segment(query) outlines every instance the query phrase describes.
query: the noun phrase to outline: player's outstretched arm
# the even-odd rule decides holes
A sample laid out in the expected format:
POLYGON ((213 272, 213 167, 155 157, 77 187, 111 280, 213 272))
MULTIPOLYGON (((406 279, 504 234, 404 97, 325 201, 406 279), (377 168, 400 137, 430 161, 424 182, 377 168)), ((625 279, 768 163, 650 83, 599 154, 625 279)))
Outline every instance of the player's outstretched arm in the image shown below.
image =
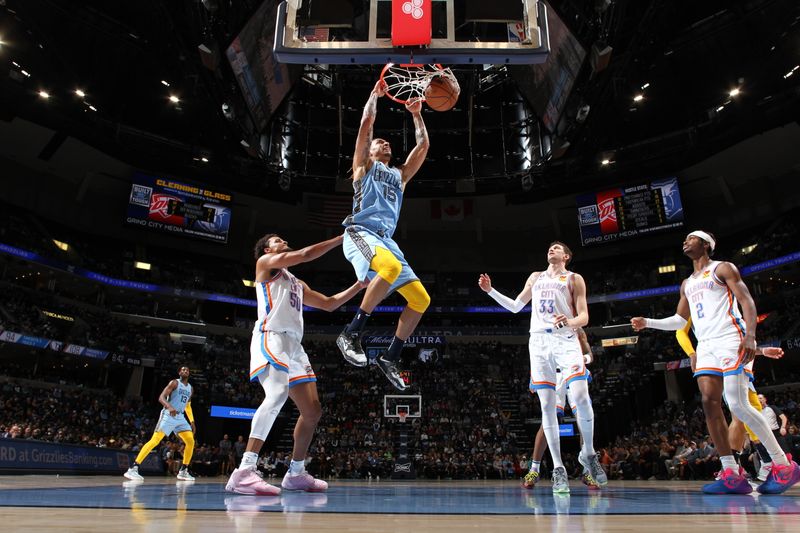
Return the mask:
POLYGON ((514 301, 498 291, 492 288, 490 275, 484 273, 479 276, 478 286, 504 308, 514 313, 517 313, 524 308, 527 303, 531 301, 531 288, 535 273, 530 275, 523 289, 514 301))
POLYGON ((177 416, 177 411, 169 402, 169 397, 173 391, 177 388, 178 384, 177 380, 173 379, 168 384, 161 393, 159 397, 159 401, 163 407, 167 409, 171 416, 177 416))
POLYGON ((407 103, 406 108, 412 115, 414 121, 416 144, 407 157, 406 161, 401 168, 402 180, 404 185, 408 183, 420 169, 425 160, 429 147, 429 142, 428 135, 421 112, 422 112, 422 100, 415 100, 407 103))
POLYGON ((328 296, 313 290, 304 282, 300 281, 304 288, 303 295, 303 303, 312 307, 330 312, 337 309, 352 298, 368 285, 367 283, 357 282, 347 289, 332 296, 328 296))
POLYGON ((738 301, 741 307, 746 328, 745 333, 740 344, 739 352, 743 357, 744 364, 748 363, 754 359, 756 352, 756 339, 757 313, 755 303, 736 266, 728 262, 722 262, 717 268, 715 272, 718 278, 726 284, 738 301))
POLYGON ((756 355, 761 355, 773 359, 780 359, 784 356, 784 352, 782 348, 778 347, 758 347, 756 351, 756 355))
POLYGON ((377 99, 385 95, 387 86, 385 81, 379 80, 374 87, 365 105, 362 116, 358 133, 356 140, 353 161, 353 177, 354 181, 360 180, 368 169, 370 144, 372 141, 374 123, 376 118, 377 108, 377 99))
POLYGON ((634 331, 640 331, 646 328, 651 328, 666 331, 676 331, 685 327, 690 317, 689 305, 684 290, 685 281, 681 286, 680 291, 680 298, 675 315, 662 319, 656 319, 641 317, 633 317, 631 320, 631 325, 634 331))
POLYGON ((272 270, 291 267, 295 265, 312 261, 320 257, 342 243, 343 239, 343 234, 331 239, 296 250, 262 255, 257 262, 257 274, 266 273, 272 270))

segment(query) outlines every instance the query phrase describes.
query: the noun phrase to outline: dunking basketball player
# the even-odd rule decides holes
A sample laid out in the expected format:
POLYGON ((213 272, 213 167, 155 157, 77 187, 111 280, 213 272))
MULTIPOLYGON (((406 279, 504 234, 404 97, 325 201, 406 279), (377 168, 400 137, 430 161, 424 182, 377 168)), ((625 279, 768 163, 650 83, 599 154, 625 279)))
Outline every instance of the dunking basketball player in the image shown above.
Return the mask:
POLYGON ((183 481, 193 481, 194 477, 188 472, 188 466, 191 462, 194 449, 194 433, 196 429, 191 404, 193 389, 189 382, 190 370, 188 366, 182 366, 179 370, 179 378, 171 380, 161 393, 158 399, 163 407, 156 427, 152 437, 142 448, 137 456, 133 465, 122 475, 131 480, 140 480, 144 479, 138 472, 139 466, 146 458, 149 453, 167 436, 174 432, 185 444, 182 463, 177 479, 183 481))
POLYGON ((231 475, 226 487, 229 492, 253 495, 275 495, 280 493, 280 489, 267 483, 257 474, 256 467, 259 453, 285 401, 290 397, 300 412, 294 431, 294 447, 290 466, 281 484, 284 489, 318 492, 327 490, 327 483, 313 477, 305 471, 306 454, 321 414, 321 408, 316 385, 316 376, 301 343, 303 332, 303 304, 328 311, 333 311, 356 295, 363 287, 358 282, 344 291, 329 297, 315 291, 288 271, 289 267, 314 260, 341 244, 343 236, 339 236, 295 251, 278 235, 270 234, 261 238, 255 245, 256 271, 255 277, 258 306, 258 318, 255 324, 251 343, 250 380, 259 382, 265 391, 265 397, 252 419, 250 436, 240 465, 231 475))
MULTIPOLYGON (((541 424, 535 438, 534 446, 531 457, 531 464, 528 472, 523 479, 522 486, 527 489, 532 489, 539 480, 541 462, 547 449, 547 440, 541 424)), ((559 370, 557 374, 556 387, 556 402, 557 416, 562 417, 565 413, 568 406, 573 415, 577 417, 577 406, 564 382, 565 373, 559 370)), ((585 332, 581 326, 576 331, 581 347, 585 364, 589 365, 593 360, 592 350, 585 332)), ((582 482, 591 488, 598 488, 599 484, 591 475, 590 471, 584 467, 582 482)), ((587 381, 591 381, 591 375, 587 368, 587 381)), ((535 393, 535 389, 531 389, 530 393, 535 393)))
POLYGON ((682 283, 676 315, 660 320, 638 317, 631 318, 631 324, 636 332, 648 327, 661 330, 674 331, 683 328, 690 317, 698 340, 695 375, 698 379, 708 429, 722 462, 722 468, 715 481, 702 487, 704 492, 715 494, 752 492, 752 488, 732 454, 728 438, 728 429, 721 403, 723 394, 732 414, 748 426, 767 449, 772 460, 772 467, 768 479, 757 488, 761 494, 782 493, 800 480, 800 467, 783 452, 763 417, 748 401, 748 378, 744 369, 756 355, 756 310, 754 302, 735 264, 710 259, 716 245, 714 235, 704 231, 693 231, 683 241, 683 253, 693 261, 694 273, 682 283))
POLYGON ((421 112, 421 100, 406 103, 406 108, 412 115, 415 128, 416 144, 407 157, 405 163, 396 167, 390 166, 392 151, 389 141, 372 137, 377 102, 386 92, 386 83, 380 80, 373 89, 364 109, 356 142, 353 163, 353 184, 354 188, 353 211, 342 224, 346 227, 343 252, 354 268, 359 281, 370 280, 357 313, 337 339, 337 345, 347 361, 356 366, 366 366, 367 359, 360 342, 361 335, 368 318, 378 304, 391 292, 396 290, 406 299, 407 305, 400 316, 394 337, 386 353, 377 358, 377 364, 393 386, 402 392, 407 388, 397 368, 404 343, 416 327, 430 302, 429 295, 405 259, 403 253, 392 238, 397 225, 405 188, 424 162, 429 146, 429 140, 421 112))
POLYGON ((593 445, 594 413, 589 395, 585 362, 575 329, 588 324, 588 313, 585 282, 581 276, 565 269, 572 258, 571 250, 563 243, 556 241, 551 244, 547 253, 548 268, 544 271, 532 273, 515 301, 492 288, 490 277, 486 273, 479 276, 479 286, 504 308, 515 313, 519 312, 528 302, 532 301, 529 349, 531 364, 531 390, 535 390, 540 400, 542 412, 542 426, 553 462, 553 493, 569 493, 568 477, 561 458, 556 402, 556 372, 559 368, 565 374, 564 385, 569 388, 577 409, 577 421, 583 440, 579 460, 599 486, 607 485, 607 477, 596 455, 593 445))
MULTIPOLYGON (((728 428, 728 441, 732 451, 738 453, 743 450, 745 443, 745 436, 747 434, 756 449, 762 464, 757 475, 758 480, 765 481, 771 469, 771 458, 767 450, 750 428, 735 416, 733 416, 728 428)), ((676 337, 680 346, 691 360, 692 373, 696 372, 696 351, 689 336, 692 324, 691 317, 684 328, 676 331, 676 337)), ((744 371, 748 377, 748 403, 758 411, 762 412, 762 406, 754 385, 755 378, 753 370, 753 361, 744 366, 744 371)), ((757 347, 756 354, 775 359, 783 358, 784 353, 780 347, 757 347)))

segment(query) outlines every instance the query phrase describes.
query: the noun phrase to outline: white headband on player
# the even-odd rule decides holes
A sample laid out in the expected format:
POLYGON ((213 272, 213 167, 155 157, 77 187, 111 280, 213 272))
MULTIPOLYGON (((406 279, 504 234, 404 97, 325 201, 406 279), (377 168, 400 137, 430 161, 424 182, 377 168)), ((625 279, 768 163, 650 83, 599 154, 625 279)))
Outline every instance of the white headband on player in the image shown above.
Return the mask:
POLYGON ((700 230, 696 230, 688 234, 687 237, 694 236, 699 238, 705 241, 710 244, 710 248, 713 253, 715 246, 715 241, 709 234, 705 232, 700 230))

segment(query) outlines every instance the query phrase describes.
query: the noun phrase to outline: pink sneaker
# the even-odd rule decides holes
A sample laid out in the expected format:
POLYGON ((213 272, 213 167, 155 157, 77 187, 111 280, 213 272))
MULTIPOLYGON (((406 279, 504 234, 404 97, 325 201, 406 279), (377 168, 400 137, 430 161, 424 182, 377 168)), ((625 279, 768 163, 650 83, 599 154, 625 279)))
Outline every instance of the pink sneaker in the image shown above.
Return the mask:
POLYGON ((267 483, 256 473, 254 469, 240 469, 235 469, 226 485, 226 491, 247 495, 261 495, 276 496, 280 494, 281 489, 267 483))
POLYGON ((327 490, 328 486, 327 482, 315 478, 306 472, 295 475, 291 475, 287 472, 281 484, 284 489, 289 490, 312 492, 324 492, 327 490))

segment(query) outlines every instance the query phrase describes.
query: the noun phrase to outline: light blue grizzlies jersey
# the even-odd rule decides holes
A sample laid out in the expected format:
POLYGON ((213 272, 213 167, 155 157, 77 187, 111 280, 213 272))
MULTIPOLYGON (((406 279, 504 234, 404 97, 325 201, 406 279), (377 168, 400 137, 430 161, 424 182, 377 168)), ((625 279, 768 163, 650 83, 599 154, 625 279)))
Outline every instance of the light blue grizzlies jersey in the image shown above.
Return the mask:
POLYGON ((189 402, 192 391, 192 386, 189 384, 184 385, 180 379, 177 380, 178 386, 171 393, 168 401, 176 410, 180 414, 184 413, 186 406, 189 402))
POLYGON ((402 178, 400 170, 394 167, 390 167, 379 161, 375 161, 361 180, 354 182, 353 212, 343 222, 343 226, 361 226, 376 233, 382 237, 391 238, 396 228, 401 208, 403 196, 403 189, 402 178))

